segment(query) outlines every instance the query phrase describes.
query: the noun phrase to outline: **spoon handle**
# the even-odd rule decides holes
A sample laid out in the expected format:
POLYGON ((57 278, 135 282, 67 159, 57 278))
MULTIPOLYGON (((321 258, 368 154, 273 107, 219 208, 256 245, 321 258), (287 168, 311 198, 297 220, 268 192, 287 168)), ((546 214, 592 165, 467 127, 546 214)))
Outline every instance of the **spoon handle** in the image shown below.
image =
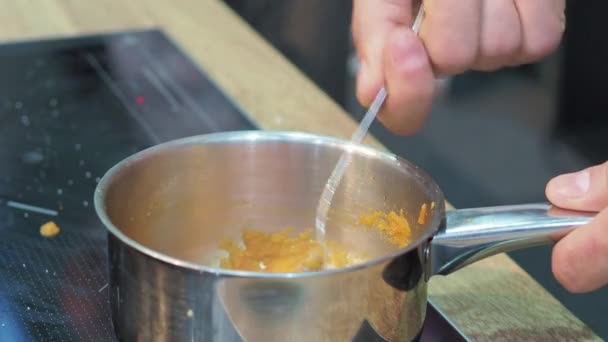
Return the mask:
MULTIPOLYGON (((335 192, 347 167, 350 162, 350 154, 347 150, 340 158, 328 180, 321 195, 317 208, 315 222, 315 238, 319 241, 323 241, 325 238, 327 215, 335 192)), ((360 143, 366 135, 371 125, 375 119, 387 96, 387 92, 384 86, 379 91, 371 105, 361 121, 361 122, 351 138, 351 142, 360 143)), ((411 29, 418 35, 425 13, 423 3, 421 4, 411 29)))
POLYGON ((367 112, 364 116, 355 132, 351 137, 351 142, 360 143, 366 135, 370 127, 378 113, 386 98, 387 94, 385 87, 382 87, 376 96, 374 100, 369 108, 367 112))
MULTIPOLYGON (((360 143, 367 133, 368 130, 378 113, 386 98, 387 94, 385 87, 382 87, 379 91, 364 117, 363 118, 358 128, 355 132, 351 138, 352 142, 360 143)), ((420 30, 423 19, 425 15, 424 5, 421 3, 417 14, 412 25, 412 30, 417 36, 420 30)))

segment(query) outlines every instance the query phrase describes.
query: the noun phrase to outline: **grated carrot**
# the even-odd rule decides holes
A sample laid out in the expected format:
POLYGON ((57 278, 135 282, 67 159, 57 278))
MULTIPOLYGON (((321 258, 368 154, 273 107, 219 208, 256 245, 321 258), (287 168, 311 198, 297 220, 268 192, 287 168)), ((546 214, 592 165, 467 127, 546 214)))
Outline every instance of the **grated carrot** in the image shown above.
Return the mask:
POLYGON ((421 207, 419 213, 418 220, 417 222, 422 225, 426 223, 427 215, 428 215, 427 206, 425 202, 421 207))
POLYGON ((313 239, 313 229, 306 229, 293 237, 292 229, 284 229, 273 233, 250 230, 244 230, 242 234, 243 247, 238 245, 234 240, 227 240, 221 243, 219 247, 228 252, 228 256, 220 260, 220 267, 229 269, 255 271, 274 272, 296 272, 318 270, 324 267, 323 262, 325 258, 329 267, 345 267, 354 263, 358 258, 354 253, 349 251, 343 246, 333 241, 327 241, 327 254, 321 243, 313 239))
POLYGON ((373 228, 378 229, 381 233, 385 235, 390 242, 399 247, 405 247, 411 241, 411 228, 402 210, 398 213, 394 211, 391 211, 387 213, 379 210, 377 210, 367 215, 363 215, 359 217, 359 223, 369 228, 373 228))

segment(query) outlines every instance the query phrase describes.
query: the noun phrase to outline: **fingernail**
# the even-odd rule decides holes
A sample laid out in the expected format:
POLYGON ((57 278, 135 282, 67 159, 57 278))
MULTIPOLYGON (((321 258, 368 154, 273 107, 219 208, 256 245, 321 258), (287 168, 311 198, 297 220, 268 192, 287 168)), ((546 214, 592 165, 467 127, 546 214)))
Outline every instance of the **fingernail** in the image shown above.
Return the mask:
POLYGON ((398 66, 400 69, 408 71, 421 69, 427 63, 425 54, 417 39, 418 39, 413 33, 405 30, 399 32, 394 34, 391 58, 392 58, 393 65, 398 66))
POLYGON ((580 197, 586 194, 589 189, 590 183, 590 173, 587 169, 579 172, 567 174, 560 176, 555 179, 554 185, 556 192, 563 196, 572 198, 576 197, 580 197))

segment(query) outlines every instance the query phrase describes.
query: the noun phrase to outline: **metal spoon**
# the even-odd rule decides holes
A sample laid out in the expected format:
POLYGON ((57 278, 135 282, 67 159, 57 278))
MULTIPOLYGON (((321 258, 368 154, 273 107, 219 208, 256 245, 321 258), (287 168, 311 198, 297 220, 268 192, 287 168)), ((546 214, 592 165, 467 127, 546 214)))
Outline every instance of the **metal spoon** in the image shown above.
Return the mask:
MULTIPOLYGON (((344 174, 347 167, 351 160, 351 153, 347 151, 343 153, 336 165, 326 184, 319 201, 316 212, 315 227, 315 237, 317 241, 324 242, 326 233, 326 223, 328 212, 336 190, 344 174)), ((385 87, 382 87, 364 116, 359 126, 351 138, 351 142, 360 143, 366 135, 370 126, 376 117, 386 98, 387 94, 385 87)), ((418 35, 425 12, 423 4, 421 4, 411 29, 418 35)))

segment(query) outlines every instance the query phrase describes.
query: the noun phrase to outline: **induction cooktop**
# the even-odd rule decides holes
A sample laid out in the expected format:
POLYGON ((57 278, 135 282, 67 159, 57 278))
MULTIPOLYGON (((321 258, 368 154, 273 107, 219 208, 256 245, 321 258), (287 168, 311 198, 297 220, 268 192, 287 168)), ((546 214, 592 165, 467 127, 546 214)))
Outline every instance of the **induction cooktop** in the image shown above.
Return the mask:
MULTIPOLYGON (((20 42, 0 45, 0 341, 116 341, 109 307, 108 286, 107 236, 93 209, 92 198, 95 187, 101 176, 118 161, 138 151, 162 142, 182 137, 220 131, 257 129, 244 113, 160 30, 146 30, 80 37, 20 42), (60 226, 60 233, 52 238, 42 237, 39 227, 50 220, 60 226)), ((420 341, 456 340, 464 338, 429 304, 428 315, 420 341)), ((381 341, 370 328, 363 326, 356 340, 381 341)))

